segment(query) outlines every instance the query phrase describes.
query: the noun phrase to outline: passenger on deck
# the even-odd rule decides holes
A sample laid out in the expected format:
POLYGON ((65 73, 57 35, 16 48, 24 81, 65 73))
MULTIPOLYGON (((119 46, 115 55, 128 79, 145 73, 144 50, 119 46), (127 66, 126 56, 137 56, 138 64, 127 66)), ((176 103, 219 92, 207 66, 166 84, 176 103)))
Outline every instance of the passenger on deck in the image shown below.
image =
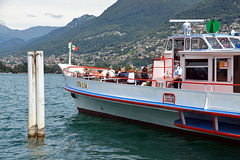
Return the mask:
POLYGON ((102 70, 98 70, 97 77, 97 79, 101 79, 103 77, 102 70))
POLYGON ((134 84, 135 82, 134 77, 135 79, 135 74, 133 69, 131 68, 130 68, 128 73, 127 76, 128 78, 127 83, 130 84, 134 84))
POLYGON ((79 72, 77 72, 77 78, 83 77, 81 76, 83 75, 79 72))
MULTIPOLYGON (((182 80, 182 68, 180 67, 180 63, 179 62, 175 62, 175 66, 173 67, 175 67, 173 75, 173 81, 180 81, 181 82, 182 80)), ((178 83, 174 83, 174 88, 178 88, 181 89, 181 87, 182 83, 178 83)))
MULTIPOLYGON (((145 66, 142 70, 141 75, 141 79, 149 79, 148 72, 148 68, 146 67, 145 66)), ((140 82, 139 80, 139 85, 144 86, 147 84, 146 81, 142 80, 140 82)))
POLYGON ((88 74, 88 69, 86 68, 84 68, 83 73, 84 76, 87 76, 88 74))
POLYGON ((108 71, 109 70, 102 70, 102 72, 101 72, 104 78, 105 76, 106 78, 108 71))
POLYGON ((117 75, 120 77, 126 77, 126 73, 127 74, 125 70, 125 67, 124 67, 122 68, 121 69, 121 70, 119 74, 117 75))
POLYGON ((112 66, 110 66, 108 70, 107 75, 109 77, 115 77, 115 72, 112 68, 112 66))
POLYGON ((86 73, 86 75, 91 76, 93 75, 92 70, 90 69, 88 69, 86 73))
POLYGON ((95 76, 99 75, 98 74, 98 72, 99 71, 96 70, 92 71, 92 75, 95 76))
POLYGON ((121 68, 120 66, 117 74, 118 77, 121 72, 121 68))

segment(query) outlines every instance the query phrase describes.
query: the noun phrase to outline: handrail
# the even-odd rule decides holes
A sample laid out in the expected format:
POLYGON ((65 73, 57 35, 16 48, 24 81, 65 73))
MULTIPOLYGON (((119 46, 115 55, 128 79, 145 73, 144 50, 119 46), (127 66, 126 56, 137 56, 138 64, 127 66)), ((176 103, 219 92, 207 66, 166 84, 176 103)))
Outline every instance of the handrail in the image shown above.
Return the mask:
POLYGON ((101 69, 104 70, 102 69, 106 70, 106 68, 103 68, 93 67, 79 66, 70 66, 64 69, 71 68, 83 68, 96 69, 101 69))
MULTIPOLYGON (((154 82, 156 83, 155 87, 157 87, 157 80, 149 79, 138 79, 134 78, 118 77, 102 76, 101 76, 97 74, 89 74, 79 73, 76 77, 75 75, 75 73, 71 71, 68 71, 64 69, 65 72, 70 73, 71 73, 73 77, 75 77, 79 78, 78 77, 78 75, 86 76, 91 77, 95 77, 96 79, 99 78, 102 80, 104 80, 104 79, 101 78, 110 78, 105 80, 107 80, 113 79, 117 79, 117 83, 118 85, 118 80, 121 79, 121 80, 124 79, 129 80, 133 80, 135 81, 135 85, 136 85, 136 81, 149 81, 154 82)), ((89 81, 89 78, 88 79, 89 81)))
POLYGON ((205 90, 206 92, 206 87, 207 85, 211 85, 211 92, 212 90, 212 85, 216 85, 229 86, 240 86, 240 84, 236 84, 222 83, 216 83, 202 82, 193 82, 179 81, 166 81, 166 88, 168 88, 168 83, 179 83, 194 84, 198 84, 205 85, 205 90))
POLYGON ((66 68, 64 68, 63 71, 69 73, 73 74, 73 77, 75 77, 75 73, 71 71, 66 70, 66 68))

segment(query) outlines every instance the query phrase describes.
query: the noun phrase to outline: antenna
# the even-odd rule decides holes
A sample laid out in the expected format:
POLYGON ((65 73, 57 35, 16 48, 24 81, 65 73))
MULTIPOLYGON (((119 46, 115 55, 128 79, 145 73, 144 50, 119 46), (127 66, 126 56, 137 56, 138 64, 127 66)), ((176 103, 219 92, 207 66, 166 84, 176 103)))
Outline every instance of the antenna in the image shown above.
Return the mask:
POLYGON ((183 26, 184 30, 184 34, 186 35, 190 35, 191 33, 191 26, 190 22, 195 23, 199 22, 203 22, 206 20, 202 19, 188 19, 184 20, 183 18, 183 20, 179 19, 180 20, 169 20, 169 22, 180 22, 184 23, 183 26))

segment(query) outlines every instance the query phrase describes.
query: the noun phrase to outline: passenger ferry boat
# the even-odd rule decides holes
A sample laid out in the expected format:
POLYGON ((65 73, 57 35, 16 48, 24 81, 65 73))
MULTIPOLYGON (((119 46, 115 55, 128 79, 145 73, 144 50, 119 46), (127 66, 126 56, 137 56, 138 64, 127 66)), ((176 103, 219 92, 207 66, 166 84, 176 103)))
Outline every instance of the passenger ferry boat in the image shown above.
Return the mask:
POLYGON ((134 79, 135 85, 130 85, 126 83, 128 78, 116 77, 99 76, 95 74, 99 69, 106 73, 108 69, 102 68, 76 66, 69 64, 59 64, 65 79, 64 89, 70 92, 75 102, 77 108, 79 112, 95 114, 110 117, 120 118, 152 124, 177 129, 211 135, 214 136, 240 140, 240 49, 239 45, 240 41, 239 37, 229 35, 217 34, 201 34, 191 35, 189 30, 190 26, 189 22, 195 22, 189 20, 184 25, 185 31, 184 35, 178 36, 170 36, 167 41, 165 50, 162 57, 153 59, 152 78, 147 80, 152 86, 141 86, 136 83, 138 79, 134 79), (177 83, 182 83, 181 89, 172 88, 172 75, 174 68, 174 61, 179 61, 182 69, 182 82, 177 81, 177 83), (92 70, 91 74, 87 75, 83 74, 85 68, 92 70), (180 49, 181 45, 185 46, 180 49))

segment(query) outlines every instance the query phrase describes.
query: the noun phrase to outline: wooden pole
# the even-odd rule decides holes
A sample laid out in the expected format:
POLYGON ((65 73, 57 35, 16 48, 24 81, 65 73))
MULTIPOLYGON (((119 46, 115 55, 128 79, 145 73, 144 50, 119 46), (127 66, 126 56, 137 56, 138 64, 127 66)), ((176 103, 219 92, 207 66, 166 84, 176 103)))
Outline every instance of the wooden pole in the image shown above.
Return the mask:
POLYGON ((41 51, 37 51, 36 54, 36 69, 37 89, 37 138, 44 138, 45 136, 45 112, 44 95, 44 69, 43 52, 41 51))
POLYGON ((34 52, 28 52, 28 90, 29 94, 28 101, 28 138, 35 138, 36 136, 36 79, 35 75, 36 71, 35 67, 36 65, 35 61, 36 55, 35 57, 34 52))

